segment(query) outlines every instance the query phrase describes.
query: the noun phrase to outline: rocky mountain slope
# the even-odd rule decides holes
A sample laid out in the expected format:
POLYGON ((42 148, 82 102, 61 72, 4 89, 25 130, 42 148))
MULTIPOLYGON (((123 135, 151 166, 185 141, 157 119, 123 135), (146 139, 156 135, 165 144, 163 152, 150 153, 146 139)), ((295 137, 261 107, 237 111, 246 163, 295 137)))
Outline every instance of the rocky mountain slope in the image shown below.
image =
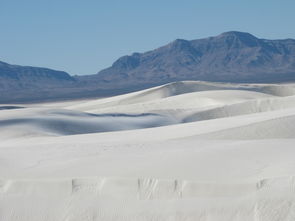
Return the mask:
POLYGON ((99 81, 110 85, 117 81, 122 85, 130 84, 153 83, 164 83, 172 81, 185 80, 227 81, 230 82, 268 82, 295 80, 295 40, 291 39, 281 40, 270 40, 260 39, 248 33, 238 32, 227 32, 220 35, 203 39, 189 41, 180 39, 175 40, 169 44, 149 52, 143 53, 137 53, 119 58, 112 66, 99 72, 96 76, 99 81))

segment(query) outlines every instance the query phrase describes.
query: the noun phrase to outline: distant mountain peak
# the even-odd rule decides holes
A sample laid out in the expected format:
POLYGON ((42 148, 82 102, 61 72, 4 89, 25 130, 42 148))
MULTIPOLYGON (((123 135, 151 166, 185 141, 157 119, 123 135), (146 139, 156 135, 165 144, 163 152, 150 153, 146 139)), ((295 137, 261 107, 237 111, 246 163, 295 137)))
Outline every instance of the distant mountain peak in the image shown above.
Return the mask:
POLYGON ((230 37, 245 38, 252 38, 256 39, 258 38, 253 35, 247 32, 233 31, 227 31, 229 32, 224 32, 217 36, 218 37, 230 37))
POLYGON ((151 51, 130 56, 124 56, 117 60, 112 67, 103 70, 97 74, 97 79, 110 84, 113 82, 120 82, 120 84, 131 84, 164 83, 179 80, 235 81, 263 81, 278 80, 295 79, 295 42, 288 40, 279 40, 281 41, 260 39, 249 33, 236 31, 229 31, 214 37, 193 40, 177 39, 170 43, 157 49, 151 51))
POLYGON ((249 33, 245 32, 231 31, 227 32, 225 32, 214 38, 217 39, 224 39, 224 42, 225 40, 227 44, 235 44, 235 46, 241 46, 254 47, 259 45, 259 39, 253 35, 249 33))

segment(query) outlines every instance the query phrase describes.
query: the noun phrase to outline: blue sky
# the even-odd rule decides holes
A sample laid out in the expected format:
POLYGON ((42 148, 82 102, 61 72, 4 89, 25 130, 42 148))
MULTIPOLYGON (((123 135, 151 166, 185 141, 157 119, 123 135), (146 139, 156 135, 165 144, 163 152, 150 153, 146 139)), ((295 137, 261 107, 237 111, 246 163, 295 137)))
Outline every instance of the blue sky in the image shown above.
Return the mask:
POLYGON ((272 39, 289 38, 295 38, 295 0, 289 0, 165 0, 84 0, 0 0, 0 60, 10 63, 24 65, 41 66, 66 71, 71 74, 93 74, 111 65, 115 60, 121 56, 135 52, 142 52, 153 49, 168 43, 178 38, 189 39, 194 39, 217 35, 223 32, 233 30, 249 32, 259 37, 272 39))

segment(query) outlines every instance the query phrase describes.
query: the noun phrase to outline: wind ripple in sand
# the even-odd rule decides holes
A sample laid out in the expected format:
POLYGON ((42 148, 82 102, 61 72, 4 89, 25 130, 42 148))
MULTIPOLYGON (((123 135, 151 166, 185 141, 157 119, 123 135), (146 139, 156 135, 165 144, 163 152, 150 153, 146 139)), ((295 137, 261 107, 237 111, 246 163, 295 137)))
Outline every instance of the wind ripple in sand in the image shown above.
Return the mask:
POLYGON ((1 220, 16 220, 17 216, 23 221, 43 220, 46 216, 46 220, 54 220, 60 216, 67 220, 138 220, 171 220, 171 216, 175 220, 228 220, 281 221, 294 219, 294 177, 284 177, 260 180, 254 183, 203 183, 187 180, 166 180, 146 178, 131 179, 111 177, 109 178, 81 178, 57 180, 2 180, 0 190, 1 220), (21 211, 19 208, 9 209, 8 205, 24 203, 29 199, 30 203, 25 205, 21 211), (47 203, 53 203, 50 208, 46 208, 45 199, 47 203), (38 211, 32 218, 29 211, 38 211))

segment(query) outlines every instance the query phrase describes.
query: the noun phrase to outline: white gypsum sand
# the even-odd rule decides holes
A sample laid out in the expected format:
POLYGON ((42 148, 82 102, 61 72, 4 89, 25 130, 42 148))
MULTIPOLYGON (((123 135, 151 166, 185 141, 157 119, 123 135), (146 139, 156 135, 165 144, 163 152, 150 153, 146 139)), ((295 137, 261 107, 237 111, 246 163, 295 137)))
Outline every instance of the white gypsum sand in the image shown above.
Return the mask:
POLYGON ((173 83, 129 94, 104 99, 27 105, 0 105, 0 220, 49 221, 61 220, 66 221, 98 220, 111 221, 175 221, 203 220, 208 221, 229 221, 233 220, 246 221, 290 221, 295 219, 294 193, 295 187, 295 84, 234 84, 199 82, 190 81, 173 83))

